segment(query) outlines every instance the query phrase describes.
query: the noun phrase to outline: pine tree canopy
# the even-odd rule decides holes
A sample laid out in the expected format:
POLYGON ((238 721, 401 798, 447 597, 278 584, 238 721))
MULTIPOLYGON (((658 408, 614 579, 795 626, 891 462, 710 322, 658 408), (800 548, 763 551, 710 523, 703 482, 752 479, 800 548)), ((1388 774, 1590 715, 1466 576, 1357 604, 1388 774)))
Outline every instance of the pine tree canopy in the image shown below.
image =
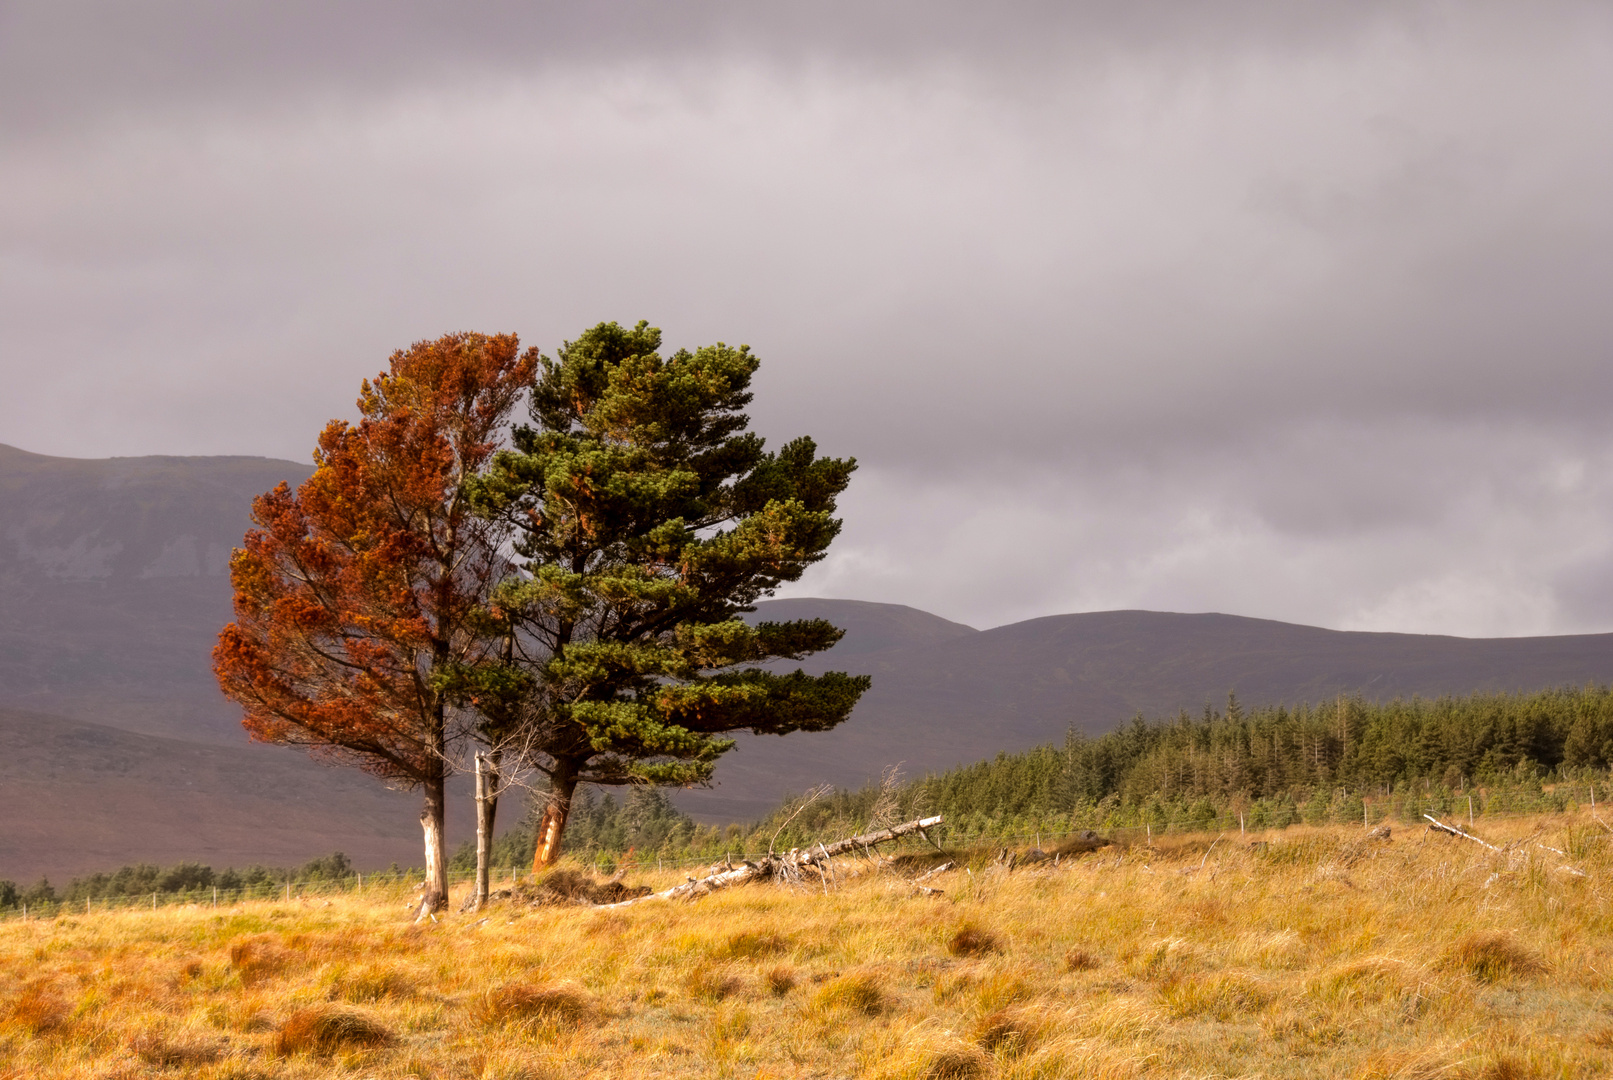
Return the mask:
POLYGON ((495 593, 491 617, 506 629, 506 657, 459 672, 460 692, 498 729, 522 731, 556 790, 567 800, 576 782, 695 785, 710 779, 716 759, 735 744, 726 732, 779 733, 830 729, 845 720, 871 680, 836 672, 818 676, 775 670, 766 662, 799 658, 833 645, 843 633, 822 619, 751 625, 742 619, 756 601, 821 559, 842 525, 833 513, 855 467, 854 459, 817 458, 814 441, 801 437, 769 453, 744 413, 758 361, 747 348, 719 344, 662 357, 660 332, 642 322, 630 329, 601 323, 541 362, 530 408, 533 424, 515 427, 512 443, 467 490, 483 514, 505 520, 513 529, 516 573, 495 593))

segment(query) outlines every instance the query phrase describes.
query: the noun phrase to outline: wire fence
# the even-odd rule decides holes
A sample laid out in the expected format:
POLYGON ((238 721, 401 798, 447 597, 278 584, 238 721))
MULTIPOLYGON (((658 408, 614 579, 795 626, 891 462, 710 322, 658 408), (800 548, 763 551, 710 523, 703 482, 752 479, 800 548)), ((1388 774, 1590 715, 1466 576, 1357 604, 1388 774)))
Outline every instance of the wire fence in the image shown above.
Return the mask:
MULTIPOLYGON (((1360 825, 1366 829, 1391 821, 1424 825, 1423 813, 1475 828, 1479 822, 1596 807, 1604 800, 1581 803, 1559 790, 1541 798, 1451 797, 1358 799, 1363 807, 1359 817, 1341 818, 1332 805, 1328 813, 1279 821, 1250 822, 1248 814, 1222 810, 1212 818, 1132 824, 1082 821, 1080 813, 1064 815, 1029 827, 1022 821, 945 823, 929 830, 928 839, 911 835, 881 844, 880 852, 888 856, 926 850, 1032 846, 1050 850, 1081 834, 1094 831, 1110 842, 1132 843, 1190 835, 1281 831, 1297 825, 1360 825)), ((208 887, 134 894, 26 900, 11 908, 0 908, 0 922, 169 908, 224 909, 252 902, 298 902, 347 896, 406 901, 422 888, 423 870, 404 869, 330 877, 262 882, 236 888, 208 887)), ((598 874, 705 871, 748 860, 761 861, 769 852, 738 847, 719 851, 654 853, 586 851, 567 856, 578 867, 598 874)), ((508 865, 490 868, 490 889, 497 893, 532 877, 527 868, 508 865)), ((799 838, 776 850, 805 849, 840 838, 853 829, 812 839, 799 838)), ((449 888, 474 881, 474 869, 449 870, 449 888)))

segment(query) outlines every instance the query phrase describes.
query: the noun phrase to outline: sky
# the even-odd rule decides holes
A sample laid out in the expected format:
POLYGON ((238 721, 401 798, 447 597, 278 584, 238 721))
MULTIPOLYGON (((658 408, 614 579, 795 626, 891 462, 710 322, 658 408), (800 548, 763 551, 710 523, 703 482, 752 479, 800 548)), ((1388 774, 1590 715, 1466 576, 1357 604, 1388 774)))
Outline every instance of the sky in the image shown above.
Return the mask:
POLYGON ((745 342, 762 358, 751 416, 773 444, 803 433, 858 464, 832 554, 786 593, 904 603, 980 627, 1064 612, 1124 608, 1226 612, 1338 628, 1497 636, 1613 631, 1613 9, 1603 2, 907 3, 745 4, 0 2, 0 442, 58 456, 260 454, 306 461, 326 419, 352 415, 358 384, 399 347, 456 330, 513 331, 547 352, 596 322, 650 320, 673 347, 745 342))

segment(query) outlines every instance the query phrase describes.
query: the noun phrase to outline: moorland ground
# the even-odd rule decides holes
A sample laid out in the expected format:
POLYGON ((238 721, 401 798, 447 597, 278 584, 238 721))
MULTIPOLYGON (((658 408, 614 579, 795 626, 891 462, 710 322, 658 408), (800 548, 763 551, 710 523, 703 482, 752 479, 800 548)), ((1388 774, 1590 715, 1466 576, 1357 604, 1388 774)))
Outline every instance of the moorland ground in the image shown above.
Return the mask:
MULTIPOLYGON (((1118 847, 1008 871, 987 849, 963 853, 960 868, 930 879, 945 895, 925 895, 906 881, 941 856, 907 856, 886 867, 848 860, 833 887, 747 886, 682 904, 653 901, 612 910, 497 902, 488 910, 411 925, 403 887, 345 897, 59 917, 0 925, 0 1077, 78 1076, 555 1078, 653 1076, 810 1077, 1593 1077, 1613 1072, 1613 832, 1586 813, 1480 823, 1480 833, 1502 851, 1408 826, 1374 838, 1359 827, 1294 828, 1264 836, 1197 836, 1118 847)), ((671 873, 643 881, 662 887, 680 879, 671 873)))

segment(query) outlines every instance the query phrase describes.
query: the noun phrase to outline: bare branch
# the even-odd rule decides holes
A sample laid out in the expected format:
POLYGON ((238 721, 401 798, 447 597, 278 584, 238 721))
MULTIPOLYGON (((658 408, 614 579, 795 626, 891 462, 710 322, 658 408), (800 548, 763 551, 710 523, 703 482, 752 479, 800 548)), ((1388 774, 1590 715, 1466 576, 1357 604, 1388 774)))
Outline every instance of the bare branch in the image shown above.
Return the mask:
POLYGON ((779 827, 770 839, 768 851, 769 856, 774 855, 774 844, 778 837, 790 823, 815 801, 833 791, 832 785, 824 783, 808 792, 801 803, 779 827))

